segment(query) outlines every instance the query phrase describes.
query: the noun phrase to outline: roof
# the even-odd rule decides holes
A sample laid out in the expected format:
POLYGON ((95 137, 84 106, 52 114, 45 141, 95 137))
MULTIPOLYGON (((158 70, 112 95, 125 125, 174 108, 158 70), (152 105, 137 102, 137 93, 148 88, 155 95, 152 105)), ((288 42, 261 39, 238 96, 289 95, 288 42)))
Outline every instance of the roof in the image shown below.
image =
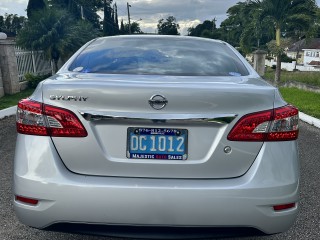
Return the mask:
POLYGON ((295 52, 299 50, 308 49, 320 49, 320 38, 314 38, 312 39, 303 39, 296 42, 291 45, 288 49, 288 51, 295 52))
POLYGON ((319 66, 320 66, 320 61, 310 61, 312 62, 308 63, 308 65, 319 66))

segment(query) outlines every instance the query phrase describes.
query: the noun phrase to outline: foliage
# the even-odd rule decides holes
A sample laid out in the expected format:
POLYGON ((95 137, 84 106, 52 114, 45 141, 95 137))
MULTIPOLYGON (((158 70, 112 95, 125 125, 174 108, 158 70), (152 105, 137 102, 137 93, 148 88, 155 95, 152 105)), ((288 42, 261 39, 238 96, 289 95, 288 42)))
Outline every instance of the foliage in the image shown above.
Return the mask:
POLYGON ((43 0, 30 0, 28 1, 27 10, 27 14, 28 18, 31 18, 33 13, 37 11, 40 11, 46 8, 46 2, 43 0))
POLYGON ((3 32, 7 34, 7 36, 12 37, 16 36, 18 31, 22 28, 25 23, 27 19, 23 16, 19 16, 16 14, 5 14, 5 16, 0 16, 0 32, 3 32))
POLYGON ((19 33, 16 40, 18 45, 29 50, 44 50, 49 58, 55 62, 55 71, 57 71, 57 63, 60 58, 67 58, 86 42, 98 35, 93 28, 91 24, 86 21, 79 20, 77 21, 72 18, 66 11, 53 8, 48 8, 42 11, 35 12, 26 25, 19 33))
POLYGON ((296 60, 289 57, 284 53, 282 53, 281 56, 281 62, 290 63, 291 63, 296 60))
POLYGON ((244 2, 239 2, 227 10, 228 18, 221 23, 220 31, 221 39, 226 41, 230 43, 231 45, 240 47, 241 51, 245 53, 250 53, 256 49, 260 48, 264 49, 265 44, 270 41, 273 37, 272 31, 270 31, 271 25, 267 22, 262 22, 258 19, 260 16, 261 11, 258 4, 250 1, 244 2))
POLYGON ((216 27, 215 21, 217 20, 213 19, 212 21, 206 20, 201 24, 197 25, 196 27, 192 27, 188 29, 188 36, 195 36, 207 38, 211 38, 216 39, 220 37, 220 34, 216 27))
POLYGON ((320 93, 317 93, 299 89, 295 88, 280 88, 280 91, 283 97, 287 102, 292 104, 299 108, 300 111, 307 114, 317 118, 320 119, 320 93))
POLYGON ((56 8, 65 10, 70 14, 71 14, 73 18, 77 20, 81 20, 82 19, 82 15, 81 15, 83 12, 83 18, 88 21, 92 24, 94 28, 99 29, 101 28, 100 19, 99 15, 96 13, 103 8, 103 1, 101 0, 51 0, 47 0, 51 6, 55 7, 56 8), (81 9, 82 6, 82 11, 81 9))
POLYGON ((51 74, 41 75, 34 75, 30 73, 26 73, 28 74, 25 74, 25 78, 28 82, 28 87, 32 89, 35 89, 40 82, 47 78, 51 76, 51 74))
POLYGON ((280 46, 278 46, 275 40, 273 40, 266 44, 268 49, 272 54, 277 56, 283 54, 284 50, 292 44, 292 40, 287 38, 285 39, 281 39, 281 41, 280 46))
POLYGON ((277 52, 277 66, 274 81, 276 85, 280 80, 281 68, 281 35, 286 33, 286 29, 290 26, 299 25, 302 20, 304 24, 304 28, 306 29, 313 24, 315 16, 317 6, 314 0, 254 0, 250 0, 250 4, 254 5, 258 12, 260 22, 269 22, 274 28, 275 35, 276 45, 279 49, 275 49, 277 52))
POLYGON ((162 19, 161 18, 158 22, 157 29, 158 27, 158 34, 163 35, 180 35, 180 33, 178 31, 178 30, 180 27, 178 23, 176 23, 176 18, 172 16, 169 16, 166 20, 162 19))
MULTIPOLYGON (((143 34, 143 33, 140 27, 139 23, 135 22, 132 22, 130 26, 131 30, 131 34, 143 34)), ((124 24, 123 28, 124 29, 120 31, 120 33, 125 35, 128 34, 129 34, 129 24, 124 24)))
POLYGON ((122 18, 120 25, 120 34, 125 34, 125 29, 123 20, 122 18))
MULTIPOLYGON (((234 46, 240 46, 242 51, 248 53, 258 48, 262 49, 266 49, 266 44, 273 39, 276 39, 276 32, 280 40, 280 36, 285 37, 290 37, 294 39, 298 39, 304 36, 308 36, 311 37, 320 28, 320 24, 316 24, 316 13, 317 7, 314 0, 246 0, 248 1, 239 2, 235 5, 229 8, 227 12, 228 18, 221 23, 221 27, 217 30, 220 32, 220 38, 228 42, 234 46)), ((318 12, 319 16, 320 18, 320 12, 318 12)))
POLYGON ((103 10, 104 10, 103 29, 103 35, 106 36, 111 36, 116 35, 120 33, 118 22, 118 18, 117 7, 116 3, 113 7, 113 9, 111 6, 112 0, 104 0, 104 5, 103 10))

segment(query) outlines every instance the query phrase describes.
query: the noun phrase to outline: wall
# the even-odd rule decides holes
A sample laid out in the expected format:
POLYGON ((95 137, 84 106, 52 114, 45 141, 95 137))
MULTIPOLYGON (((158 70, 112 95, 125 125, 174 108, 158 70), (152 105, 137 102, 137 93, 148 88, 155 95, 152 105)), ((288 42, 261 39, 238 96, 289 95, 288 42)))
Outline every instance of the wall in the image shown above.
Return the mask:
POLYGON ((18 74, 17 63, 15 55, 15 51, 14 49, 15 43, 11 40, 0 40, 0 66, 2 83, 0 83, 0 87, 2 86, 4 94, 14 94, 20 92, 20 87, 18 79, 18 74))
POLYGON ((26 73, 31 73, 35 75, 41 75, 52 74, 52 69, 50 60, 47 59, 45 53, 42 51, 26 51, 15 46, 15 42, 13 40, 3 39, 0 42, 0 98, 6 94, 14 94, 19 92, 27 87, 27 82, 24 77, 26 73))
MULTIPOLYGON (((296 68, 297 70, 302 71, 320 71, 320 68, 314 67, 313 66, 309 66, 297 65, 296 68)), ((286 63, 282 62, 281 65, 281 69, 283 69, 289 71, 293 71, 295 66, 295 61, 291 63, 286 63)), ((276 65, 276 62, 272 60, 266 60, 265 65, 271 67, 274 65, 276 65)))

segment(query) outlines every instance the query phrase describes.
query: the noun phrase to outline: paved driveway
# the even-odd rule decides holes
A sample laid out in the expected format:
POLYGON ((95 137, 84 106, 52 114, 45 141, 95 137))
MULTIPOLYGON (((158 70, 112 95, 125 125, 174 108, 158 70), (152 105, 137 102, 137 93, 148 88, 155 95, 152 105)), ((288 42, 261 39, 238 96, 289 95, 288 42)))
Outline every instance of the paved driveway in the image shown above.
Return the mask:
MULTIPOLYGON (((296 224, 288 232, 276 235, 268 236, 260 236, 242 237, 241 239, 305 239, 320 239, 320 130, 302 122, 301 123, 301 128, 299 142, 299 147, 301 163, 301 203, 300 201, 301 210, 296 224)), ((13 211, 12 200, 12 170, 16 135, 15 130, 15 121, 14 116, 0 120, 0 222, 0 240, 15 240, 19 239, 23 240, 27 239, 34 240, 54 239, 65 240, 84 240, 113 239, 109 237, 103 237, 43 231, 30 228, 19 223, 13 211)), ((240 239, 238 237, 227 239, 240 239)))

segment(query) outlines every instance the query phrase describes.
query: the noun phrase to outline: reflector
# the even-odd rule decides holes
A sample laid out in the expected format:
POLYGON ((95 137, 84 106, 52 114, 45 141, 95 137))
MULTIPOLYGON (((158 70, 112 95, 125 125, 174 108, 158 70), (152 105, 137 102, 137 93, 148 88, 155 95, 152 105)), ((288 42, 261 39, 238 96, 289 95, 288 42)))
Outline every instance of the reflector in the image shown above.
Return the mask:
POLYGON ((279 211, 286 210, 292 208, 296 207, 295 206, 295 203, 288 203, 290 204, 277 205, 273 206, 273 208, 275 211, 279 211))
POLYGON ((28 198, 20 196, 15 196, 15 200, 18 201, 32 205, 37 205, 39 201, 35 199, 28 198))

